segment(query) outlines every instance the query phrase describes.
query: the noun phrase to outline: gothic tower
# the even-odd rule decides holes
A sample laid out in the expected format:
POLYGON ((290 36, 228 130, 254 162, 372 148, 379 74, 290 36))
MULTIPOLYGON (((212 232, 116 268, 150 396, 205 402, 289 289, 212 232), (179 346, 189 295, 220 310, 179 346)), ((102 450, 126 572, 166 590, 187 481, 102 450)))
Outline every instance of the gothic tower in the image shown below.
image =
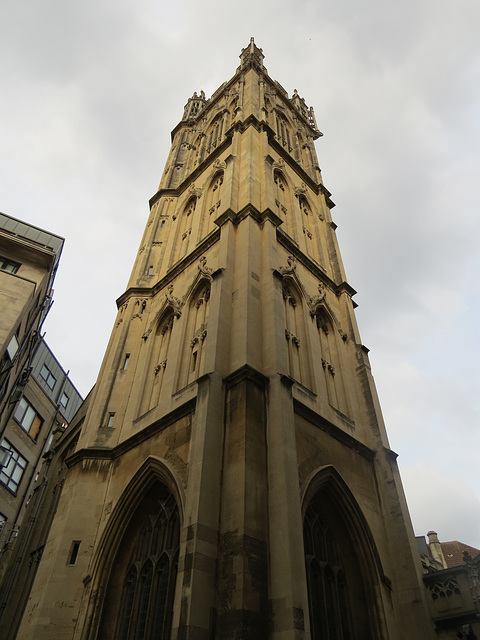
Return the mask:
POLYGON ((313 112, 295 90, 292 97, 266 73, 262 51, 252 41, 240 54, 241 62, 233 77, 207 99, 202 92, 188 100, 181 120, 172 133, 172 145, 158 191, 150 201, 150 214, 128 286, 118 301, 118 314, 80 436, 18 638, 95 640, 189 639, 193 640, 410 639, 434 637, 425 609, 411 527, 394 455, 389 447, 365 347, 361 343, 354 314, 353 289, 346 281, 330 211, 334 204, 322 181, 313 141, 320 136, 313 112))

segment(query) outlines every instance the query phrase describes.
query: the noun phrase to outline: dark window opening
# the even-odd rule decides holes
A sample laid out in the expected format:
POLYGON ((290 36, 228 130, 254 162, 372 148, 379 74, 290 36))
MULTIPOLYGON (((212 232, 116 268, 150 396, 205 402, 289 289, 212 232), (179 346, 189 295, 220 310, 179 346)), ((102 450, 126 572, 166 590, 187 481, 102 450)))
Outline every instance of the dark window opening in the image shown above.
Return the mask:
POLYGON ((21 266, 20 263, 15 262, 7 258, 0 256, 0 270, 3 271, 14 274, 16 274, 21 266))
POLYGON ((75 565, 76 563, 80 545, 80 541, 74 541, 73 540, 72 545, 70 552, 68 564, 71 565, 75 565))

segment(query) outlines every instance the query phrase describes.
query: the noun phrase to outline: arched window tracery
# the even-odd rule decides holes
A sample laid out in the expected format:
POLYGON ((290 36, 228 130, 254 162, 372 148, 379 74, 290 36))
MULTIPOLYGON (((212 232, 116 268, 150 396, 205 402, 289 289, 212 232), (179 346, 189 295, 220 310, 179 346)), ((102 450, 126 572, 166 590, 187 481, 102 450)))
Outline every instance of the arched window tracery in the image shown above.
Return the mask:
POLYGON ((192 196, 188 201, 184 209, 180 218, 180 226, 177 244, 178 247, 177 252, 176 261, 182 258, 187 254, 190 241, 193 221, 193 215, 195 212, 197 204, 197 196, 192 196))
POLYGON ((312 215, 311 214, 311 208, 308 202, 306 197, 302 194, 300 195, 299 196, 299 204, 301 212, 306 216, 312 215))
POLYGON ((293 283, 286 281, 283 286, 282 291, 284 303, 285 325, 285 336, 287 341, 289 373, 291 377, 295 379, 303 385, 308 386, 309 382, 309 369, 307 360, 306 340, 304 325, 305 320, 300 295, 293 283))
POLYGON ((204 236, 211 232, 215 227, 214 221, 218 215, 218 211, 221 205, 222 190, 224 181, 224 171, 218 171, 211 181, 206 196, 206 210, 204 213, 205 219, 204 217, 203 231, 202 236, 204 236))
POLYGON ((207 147, 206 151, 209 153, 213 151, 220 143, 222 141, 223 135, 224 118, 225 114, 222 113, 216 116, 212 122, 209 129, 207 147))
POLYGON ((119 636, 118 635, 119 640, 128 640, 129 623, 132 615, 135 594, 137 583, 137 568, 133 565, 126 576, 123 600, 124 604, 121 614, 119 636))
POLYGON ((207 335, 210 301, 211 285, 209 280, 202 280, 197 286, 192 296, 188 309, 187 323, 184 344, 184 356, 182 360, 182 366, 179 377, 179 383, 180 387, 188 384, 192 382, 202 375, 204 368, 205 350, 207 335))
POLYGON ((277 112, 276 116, 277 136, 278 140, 282 146, 286 148, 288 152, 292 151, 291 139, 290 128, 290 124, 285 116, 277 112))
POLYGON ((140 415, 156 406, 158 404, 166 370, 173 326, 174 322, 174 314, 172 309, 168 309, 158 323, 153 339, 153 343, 147 365, 140 409, 140 415))
POLYGON ((172 617, 180 532, 178 507, 172 494, 162 483, 156 482, 136 509, 128 525, 113 564, 111 576, 106 591, 106 598, 100 628, 100 638, 108 640, 167 640, 170 636, 172 617))
MULTIPOLYGON (((352 640, 357 637, 354 633, 354 623, 352 595, 349 589, 349 582, 355 582, 355 592, 362 593, 361 575, 358 563, 354 558, 354 549, 348 535, 337 535, 338 519, 334 518, 331 524, 321 496, 317 494, 308 507, 304 519, 304 545, 310 618, 310 632, 312 640, 352 640)), ((363 632, 369 627, 364 610, 360 620, 363 632)), ((372 637, 367 634, 358 637, 372 637)), ((360 602, 357 606, 366 606, 360 602)))
POLYGON ((345 414, 348 414, 346 398, 343 379, 343 374, 339 356, 337 331, 332 322, 329 316, 323 307, 319 307, 315 314, 316 325, 319 338, 321 353, 321 361, 329 403, 336 408, 345 414))
POLYGON ((289 215, 289 209, 291 204, 289 187, 284 173, 280 169, 275 168, 273 173, 274 187, 274 193, 276 209, 280 217, 284 222, 281 228, 294 239, 297 240, 295 231, 293 215, 289 215))

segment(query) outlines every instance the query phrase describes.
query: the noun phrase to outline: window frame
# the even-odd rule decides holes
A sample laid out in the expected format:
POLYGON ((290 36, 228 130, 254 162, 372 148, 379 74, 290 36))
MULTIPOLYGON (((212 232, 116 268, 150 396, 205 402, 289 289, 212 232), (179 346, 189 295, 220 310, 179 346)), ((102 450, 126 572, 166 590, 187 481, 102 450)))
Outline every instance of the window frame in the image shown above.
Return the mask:
POLYGON ((11 452, 7 464, 1 465, 0 468, 0 484, 4 486, 9 491, 16 495, 26 469, 29 463, 12 444, 4 438, 1 443, 2 448, 7 452, 11 452), (20 475, 18 475, 18 469, 20 469, 20 475))
POLYGON ((21 265, 22 264, 3 256, 0 256, 0 271, 13 274, 17 273, 21 265), (9 268, 6 267, 13 267, 9 268))
POLYGON ((66 409, 69 401, 70 401, 70 397, 68 395, 65 391, 63 391, 60 398, 59 403, 62 407, 66 409), (63 400, 65 396, 66 400, 64 403, 63 400))
POLYGON ((46 364, 44 362, 40 370, 40 376, 45 382, 51 391, 52 390, 53 390, 57 381, 57 379, 46 364), (50 379, 53 379, 53 383, 51 386, 50 382, 50 379), (44 374, 44 370, 46 370, 47 374, 44 374))
POLYGON ((32 439, 36 440, 43 424, 43 419, 28 399, 24 396, 22 396, 19 401, 13 415, 14 419, 25 432, 29 434, 32 439))

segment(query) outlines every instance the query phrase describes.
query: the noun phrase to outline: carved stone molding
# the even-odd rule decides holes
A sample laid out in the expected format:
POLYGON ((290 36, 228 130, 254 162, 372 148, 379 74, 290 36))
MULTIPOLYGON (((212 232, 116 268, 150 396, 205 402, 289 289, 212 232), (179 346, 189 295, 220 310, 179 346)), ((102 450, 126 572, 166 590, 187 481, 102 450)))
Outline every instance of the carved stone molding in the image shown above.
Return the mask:
MULTIPOLYGON (((348 338, 347 334, 343 329, 340 322, 335 314, 331 309, 326 300, 326 289, 321 281, 318 285, 318 293, 313 296, 307 296, 307 302, 312 319, 319 314, 322 309, 331 320, 336 327, 343 341, 346 342, 348 338)), ((322 330, 327 333, 326 329, 322 325, 322 330)))
POLYGON ((315 309, 317 305, 325 299, 326 291, 325 287, 323 283, 319 283, 318 286, 318 293, 313 296, 309 297, 309 304, 311 308, 311 309, 315 309))
POLYGON ((203 190, 202 188, 196 188, 195 184, 193 183, 192 183, 189 188, 189 195, 192 196, 196 197, 198 199, 202 196, 203 190))
POLYGON ((296 260, 294 256, 290 255, 287 258, 287 266, 278 268, 280 272, 283 276, 288 275, 292 275, 296 273, 296 260))
POLYGON ((298 187, 294 187, 294 193, 297 198, 301 195, 306 195, 308 190, 306 185, 305 182, 302 182, 301 186, 298 187))
POLYGON ((174 316, 178 318, 181 316, 181 309, 183 305, 183 302, 173 295, 173 290, 174 288, 172 283, 167 288, 166 296, 166 300, 169 305, 173 308, 174 316))
POLYGON ((207 276, 210 280, 211 278, 211 274, 213 273, 213 269, 206 266, 207 260, 206 256, 202 256, 199 261, 199 263, 197 266, 199 271, 203 276, 207 276))
POLYGON ((217 170, 225 170, 227 167, 226 162, 216 159, 213 164, 213 168, 217 170))

